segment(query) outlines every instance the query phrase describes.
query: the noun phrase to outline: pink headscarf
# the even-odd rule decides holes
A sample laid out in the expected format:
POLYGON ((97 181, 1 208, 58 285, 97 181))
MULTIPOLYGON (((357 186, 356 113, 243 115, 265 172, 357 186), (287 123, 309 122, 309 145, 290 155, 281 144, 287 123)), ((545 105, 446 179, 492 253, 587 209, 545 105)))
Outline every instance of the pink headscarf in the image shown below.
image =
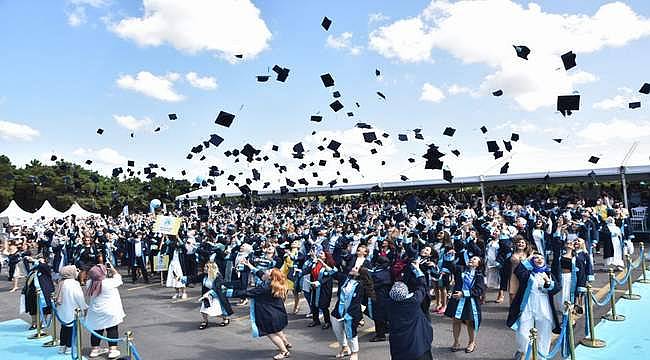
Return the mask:
POLYGON ((87 295, 91 297, 97 296, 101 293, 102 287, 102 281, 106 278, 107 272, 106 268, 103 264, 99 264, 92 267, 88 272, 89 277, 91 281, 91 286, 87 290, 87 295))

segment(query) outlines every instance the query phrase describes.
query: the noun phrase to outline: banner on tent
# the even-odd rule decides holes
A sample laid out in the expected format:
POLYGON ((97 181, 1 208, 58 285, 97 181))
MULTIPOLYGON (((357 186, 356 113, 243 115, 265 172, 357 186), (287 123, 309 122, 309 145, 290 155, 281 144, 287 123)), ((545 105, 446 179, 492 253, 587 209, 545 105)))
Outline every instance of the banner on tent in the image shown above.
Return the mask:
POLYGON ((153 231, 159 233, 170 235, 177 235, 182 221, 181 218, 169 216, 158 215, 156 218, 156 221, 153 226, 153 231))

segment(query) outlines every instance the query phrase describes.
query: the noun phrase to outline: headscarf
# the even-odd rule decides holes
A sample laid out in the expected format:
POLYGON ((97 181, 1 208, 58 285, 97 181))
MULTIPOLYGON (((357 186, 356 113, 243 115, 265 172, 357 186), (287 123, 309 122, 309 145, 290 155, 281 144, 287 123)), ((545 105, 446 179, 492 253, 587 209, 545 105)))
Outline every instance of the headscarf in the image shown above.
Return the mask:
POLYGON ((401 302, 406 300, 412 297, 414 293, 410 293, 408 288, 406 284, 398 281, 399 282, 395 282, 390 291, 389 295, 391 299, 397 302, 401 302))
POLYGON ((545 264, 541 266, 537 265, 535 261, 531 261, 531 262, 533 269, 532 268, 533 273, 537 274, 538 273, 543 273, 548 271, 548 267, 545 264))
POLYGON ((62 280, 58 284, 56 291, 56 304, 61 305, 63 300, 62 297, 62 291, 63 281, 67 279, 76 279, 78 275, 78 271, 75 265, 69 265, 61 268, 59 274, 62 280))
POLYGON ((91 285, 87 290, 87 295, 91 297, 97 296, 101 293, 102 287, 102 281, 106 278, 107 270, 103 264, 99 264, 92 267, 88 272, 89 277, 91 281, 91 285))

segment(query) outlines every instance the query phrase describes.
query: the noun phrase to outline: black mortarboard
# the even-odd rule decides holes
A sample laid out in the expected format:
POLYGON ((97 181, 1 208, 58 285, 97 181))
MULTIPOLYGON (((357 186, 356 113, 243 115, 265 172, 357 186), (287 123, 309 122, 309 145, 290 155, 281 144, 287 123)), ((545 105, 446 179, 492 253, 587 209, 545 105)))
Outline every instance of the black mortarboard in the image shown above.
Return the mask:
POLYGON ((575 110, 579 110, 580 95, 561 95, 563 96, 558 96, 557 101, 557 111, 561 112, 563 116, 570 115, 575 110))
POLYGON ((562 141, 562 139, 560 138, 556 138, 552 140, 556 141, 554 142, 561 143, 562 141))
POLYGON ((381 92, 377 91, 376 94, 380 97, 385 100, 386 98, 386 96, 381 92))
POLYGON ((530 50, 527 46, 521 45, 513 45, 513 46, 515 49, 517 56, 526 60, 528 60, 528 55, 530 54, 530 50))
POLYGON ((460 157, 460 151, 456 149, 451 151, 454 155, 458 157, 459 155, 460 157))
POLYGON ((333 77, 328 73, 321 75, 320 77, 325 87, 330 87, 334 86, 335 83, 333 77))
POLYGON ((330 106, 334 112, 338 112, 340 110, 344 107, 342 103, 338 100, 336 100, 330 104, 330 106))
POLYGON ((383 142, 380 140, 378 139, 373 142, 380 146, 383 146, 383 142))
POLYGON ((151 172, 151 168, 147 167, 146 166, 143 170, 144 174, 150 174, 151 172))
POLYGON ((206 159, 206 156, 204 155, 203 156, 202 155, 200 159, 198 160, 203 161, 206 159))
POLYGON ((455 133, 456 129, 449 127, 448 127, 444 129, 443 135, 453 137, 454 133, 455 133))
POLYGON ((506 174, 508 171, 509 166, 509 162, 506 162, 500 169, 500 174, 506 174))
POLYGON ((496 141, 487 141, 488 151, 491 152, 495 152, 499 150, 499 147, 496 141))
POLYGON ((376 140, 377 140, 377 138, 375 132, 364 132, 363 135, 364 140, 366 143, 370 143, 376 140))
POLYGON ((648 83, 644 83, 640 89, 639 92, 645 94, 650 94, 650 84, 648 83))
POLYGON ((487 127, 486 126, 482 126, 480 129, 483 134, 487 133, 488 131, 487 127))
POLYGON ((338 98, 342 96, 341 95, 339 91, 334 91, 332 95, 334 98, 338 98))
POLYGON ((325 166, 327 162, 326 160, 320 160, 319 162, 319 166, 325 166))
POLYGON ((375 75, 378 76, 380 76, 381 73, 379 69, 376 69, 375 71, 375 75))
POLYGON ((276 145, 272 145, 272 151, 278 151, 279 149, 280 148, 276 145))
POLYGON ((373 148, 372 150, 371 148, 371 152, 370 150, 371 154, 375 155, 373 154, 377 154, 378 151, 377 150, 373 148))
POLYGON ((493 92, 492 91, 493 96, 494 96, 498 97, 503 95, 503 91, 500 89, 498 90, 497 90, 493 92))
POLYGON ((193 156, 192 154, 188 154, 186 157, 186 159, 190 160, 191 158, 192 160, 193 156))
POLYGON ((321 26, 325 29, 323 30, 328 31, 332 23, 332 19, 331 21, 328 17, 324 17, 321 23, 321 26))
POLYGON ((169 121, 170 120, 177 120, 177 115, 175 113, 172 113, 168 114, 169 121))
POLYGON ((305 178, 302 178, 298 180, 298 184, 299 183, 303 185, 308 186, 309 184, 305 178))
POLYGON ((361 122, 354 125, 358 128, 365 129, 371 129, 372 127, 371 125, 364 123, 361 122))
POLYGON ((404 175, 401 175, 400 178, 402 181, 407 181, 408 179, 409 178, 404 175))
POLYGON ((353 112, 347 112, 347 116, 349 117, 353 117, 354 116, 353 112))
POLYGON ((407 141, 408 139, 407 135, 403 134, 399 134, 398 136, 398 140, 401 141, 407 141))
POLYGON ((200 153, 203 149, 203 146, 199 144, 199 145, 193 147, 191 150, 192 153, 196 154, 200 153))
POLYGON ((127 165, 129 167, 134 167, 135 165, 134 161, 130 160, 128 160, 127 165))
POLYGON ((256 80, 259 82, 267 82, 269 80, 270 76, 266 75, 262 75, 260 76, 256 76, 256 80))
POLYGON ((425 169, 433 170, 436 169, 442 169, 443 165, 443 162, 437 158, 430 158, 432 159, 428 159, 425 164, 425 169))
POLYGON ((331 140, 327 147, 329 149, 336 152, 339 148, 341 144, 341 143, 338 142, 334 140, 331 140))
POLYGON ((495 159, 498 159, 502 157, 503 155, 503 151, 499 151, 501 150, 493 152, 493 155, 495 159))
POLYGON ((321 122, 323 118, 324 117, 317 115, 313 115, 310 117, 310 121, 317 122, 321 122))
POLYGON ((235 54, 234 56, 237 58, 242 59, 243 58, 243 54, 235 54))
POLYGON ((185 176, 186 175, 186 171, 184 170, 182 170, 181 173, 182 176, 185 176))
POLYGON ((451 171, 445 169, 444 171, 443 169, 443 179, 451 183, 453 178, 451 171))
POLYGON ((423 133, 415 133, 414 138, 416 139, 423 140, 424 138, 422 134, 423 133))
POLYGON ((211 186, 210 189, 210 191, 214 192, 217 191, 217 187, 215 186, 211 186))
POLYGON ((568 70, 576 66, 576 54, 575 54, 571 51, 569 51, 561 56, 562 61, 564 65, 565 70, 568 70))
POLYGON ((226 127, 230 127, 235 117, 235 115, 222 111, 220 111, 215 121, 216 124, 226 127))
POLYGON ((258 154, 259 154, 260 151, 255 149, 254 147, 247 143, 241 151, 241 154, 245 156, 247 159, 247 161, 251 162, 254 156, 258 154))
POLYGON ((387 138, 390 136, 388 133, 384 133, 383 132, 382 137, 387 138))
POLYGON ((234 156, 239 156, 240 151, 238 150, 240 149, 234 149, 232 153, 234 156))
POLYGON ((277 73, 276 81, 285 82, 289 74, 290 70, 287 68, 280 67, 279 65, 275 65, 272 70, 277 73))
POLYGON ((56 161, 57 160, 57 156, 56 155, 52 155, 50 159, 52 161, 56 161))
POLYGON ((320 151, 326 150, 325 149, 325 147, 321 145, 320 145, 316 148, 320 151))
POLYGON ((588 161, 591 163, 596 164, 597 164, 600 159, 600 158, 595 156, 591 156, 588 161))
POLYGON ((134 133, 130 133, 130 137, 133 138, 134 138, 134 133))
POLYGON ((229 175, 227 179, 229 180, 227 181, 234 181, 236 178, 237 177, 233 175, 229 175))
POLYGON ((504 145, 506 150, 509 152, 512 150, 512 145, 510 141, 503 140, 504 145))
POLYGON ((162 129, 159 127, 155 127, 157 128, 153 131, 156 132, 158 132, 162 129))
POLYGON ((318 173, 316 172, 312 172, 312 177, 318 177, 318 173))
POLYGON ((287 186, 292 187, 294 187, 296 183, 290 179, 289 178, 285 178, 285 179, 287 186))
POLYGON ((302 143, 300 142, 296 144, 295 144, 292 149, 294 153, 303 153, 305 151, 302 143))
POLYGON ((103 129, 99 128, 97 130, 97 134, 102 135, 104 131, 103 129))
POLYGON ((91 165, 92 164, 92 160, 87 160, 84 162, 88 165, 91 165))
POLYGON ((224 140, 223 138, 216 134, 211 134, 210 136, 209 143, 213 144, 216 147, 220 145, 224 140))
POLYGON ((409 163, 414 163, 415 161, 415 159, 413 158, 408 158, 409 163))
POLYGON ((639 102, 630 102, 629 104, 629 108, 632 109, 640 108, 641 107, 641 103, 639 102))
POLYGON ((516 133, 512 133, 511 136, 511 141, 516 142, 519 140, 519 135, 516 133))

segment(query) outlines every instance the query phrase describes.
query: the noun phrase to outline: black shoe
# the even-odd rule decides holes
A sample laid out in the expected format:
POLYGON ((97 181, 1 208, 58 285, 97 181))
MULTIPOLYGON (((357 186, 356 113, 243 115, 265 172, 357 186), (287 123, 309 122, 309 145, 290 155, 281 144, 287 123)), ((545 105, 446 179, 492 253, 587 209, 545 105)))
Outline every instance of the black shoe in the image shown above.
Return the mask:
POLYGON ((201 322, 200 327, 199 325, 199 330, 203 330, 207 328, 208 326, 208 322, 201 322))
POLYGON ((387 340, 385 336, 376 336, 372 338, 371 337, 370 342, 383 342, 387 340))
POLYGON ((325 330, 330 328, 331 327, 331 323, 328 322, 328 323, 323 324, 321 328, 323 329, 321 330, 325 330))
POLYGON ((30 330, 34 330, 38 327, 34 324, 32 324, 29 329, 30 330))
POLYGON ((307 326, 309 327, 315 327, 321 325, 321 323, 317 321, 314 321, 307 326))

